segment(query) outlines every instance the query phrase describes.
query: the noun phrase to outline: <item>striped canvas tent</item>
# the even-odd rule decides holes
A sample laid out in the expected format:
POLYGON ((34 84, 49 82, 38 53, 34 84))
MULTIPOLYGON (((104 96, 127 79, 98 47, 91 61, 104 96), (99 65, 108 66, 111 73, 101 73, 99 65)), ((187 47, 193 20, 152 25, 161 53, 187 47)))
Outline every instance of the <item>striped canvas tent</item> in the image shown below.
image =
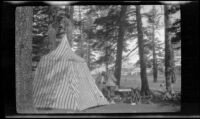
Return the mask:
POLYGON ((62 38, 61 42, 57 48, 48 54, 42 57, 37 67, 33 83, 33 94, 34 104, 36 108, 49 108, 60 109, 75 110, 79 111, 92 107, 100 105, 104 105, 108 104, 108 102, 96 85, 94 80, 91 75, 88 67, 85 61, 80 57, 73 52, 70 47, 66 35, 62 38))

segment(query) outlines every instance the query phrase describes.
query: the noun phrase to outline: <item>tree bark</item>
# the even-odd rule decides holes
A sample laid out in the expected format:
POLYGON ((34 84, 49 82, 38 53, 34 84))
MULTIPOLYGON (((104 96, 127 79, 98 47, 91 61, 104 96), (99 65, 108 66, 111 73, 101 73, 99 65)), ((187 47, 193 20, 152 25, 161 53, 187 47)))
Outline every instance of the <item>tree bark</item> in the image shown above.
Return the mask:
POLYGON ((90 61, 91 63, 90 59, 91 60, 90 56, 91 54, 90 41, 90 39, 87 39, 88 43, 86 44, 88 44, 87 53, 87 64, 90 70, 91 66, 89 65, 91 64, 90 61))
POLYGON ((144 42, 143 38, 142 25, 141 15, 140 11, 140 7, 138 4, 136 7, 136 19, 137 23, 138 39, 139 52, 140 64, 140 68, 141 72, 140 70, 141 82, 141 94, 142 96, 147 95, 151 94, 150 93, 149 86, 147 78, 146 67, 146 65, 145 60, 146 62, 144 51, 144 42))
POLYGON ((122 58, 123 43, 124 37, 124 31, 125 29, 123 24, 125 19, 125 15, 127 7, 126 5, 122 5, 121 7, 120 16, 119 33, 117 44, 117 52, 115 66, 115 76, 117 80, 116 84, 120 87, 121 70, 122 58))
POLYGON ((55 49, 58 43, 57 44, 56 37, 56 33, 57 29, 53 28, 53 22, 55 19, 53 17, 53 11, 54 7, 53 6, 49 6, 48 10, 49 10, 48 14, 49 18, 48 27, 48 33, 47 31, 48 35, 48 48, 50 52, 55 49))
POLYGON ((108 54, 109 56, 108 51, 108 47, 106 47, 105 50, 105 62, 106 72, 108 72, 109 59, 109 58, 108 54))
POLYGON ((157 73, 158 75, 157 70, 157 60, 155 48, 155 25, 156 27, 155 18, 156 16, 155 9, 156 11, 155 6, 153 6, 153 18, 152 33, 152 37, 153 51, 153 74, 154 82, 157 82, 157 73))
MULTIPOLYGON (((157 59, 155 49, 155 40, 154 42, 155 38, 153 38, 153 72, 154 82, 157 82, 157 59)), ((153 34, 153 36, 154 36, 154 35, 153 34)))
POLYGON ((50 23, 48 30, 48 34, 49 44, 48 46, 51 52, 52 51, 56 48, 57 45, 56 44, 56 31, 52 26, 50 23))
POLYGON ((31 56, 32 50, 32 7, 17 7, 16 10, 15 19, 16 17, 15 25, 16 43, 15 48, 16 46, 16 102, 17 112, 20 113, 33 112, 34 108, 33 106, 32 95, 32 83, 33 79, 32 74, 32 54, 31 56))
POLYGON ((171 62, 172 58, 171 55, 172 57, 171 52, 172 54, 171 49, 171 42, 169 36, 169 29, 168 31, 169 25, 169 9, 167 5, 165 5, 164 7, 164 11, 165 21, 164 19, 165 25, 165 72, 166 84, 166 88, 167 92, 171 93, 172 91, 172 86, 171 81, 172 83, 171 79, 172 75, 171 69, 172 71, 172 66, 171 62))
POLYGON ((153 31, 152 36, 153 36, 152 40, 153 46, 153 72, 154 82, 157 82, 157 60, 155 48, 155 33, 154 24, 153 27, 153 31))
MULTIPOLYGON (((74 7, 72 6, 66 6, 66 9, 70 9, 65 11, 67 12, 68 10, 69 14, 69 18, 71 21, 71 23, 73 23, 73 19, 74 7)), ((68 30, 68 35, 67 33, 68 39, 70 46, 72 46, 73 33, 72 35, 73 30, 68 30)))
MULTIPOLYGON (((90 43, 91 45, 91 39, 88 38, 87 41, 87 47, 88 45, 87 52, 87 64, 90 70, 91 68, 91 48, 90 43)), ((91 15, 87 16, 89 17, 89 22, 92 24, 93 24, 92 16, 91 15)), ((92 29, 92 25, 90 27, 89 25, 89 29, 92 29)), ((92 6, 90 6, 90 9, 92 9, 92 6)))
POLYGON ((176 79, 175 70, 175 63, 174 50, 172 46, 171 48, 171 53, 172 57, 171 55, 172 59, 171 63, 172 65, 172 83, 176 83, 176 79))
POLYGON ((83 24, 81 16, 81 6, 79 6, 79 13, 80 25, 80 29, 79 27, 80 33, 80 42, 78 43, 80 50, 79 48, 80 52, 80 56, 83 58, 84 58, 84 50, 83 45, 84 41, 83 36, 83 24))

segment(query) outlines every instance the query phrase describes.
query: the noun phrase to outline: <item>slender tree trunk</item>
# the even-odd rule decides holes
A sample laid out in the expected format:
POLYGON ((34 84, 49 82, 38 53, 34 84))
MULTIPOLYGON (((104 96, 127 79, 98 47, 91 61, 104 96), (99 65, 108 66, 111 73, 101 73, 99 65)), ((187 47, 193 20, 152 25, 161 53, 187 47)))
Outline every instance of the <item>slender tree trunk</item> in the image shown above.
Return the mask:
MULTIPOLYGON (((65 6, 66 12, 69 12, 69 18, 73 24, 73 19, 74 7, 72 6, 65 6)), ((72 46, 73 35, 72 32, 74 30, 69 30, 68 33, 68 35, 67 35, 70 46, 72 46)))
POLYGON ((15 28, 16 40, 16 46, 15 44, 16 50, 16 102, 17 112, 20 113, 33 112, 34 108, 32 98, 32 83, 33 79, 32 74, 32 54, 31 56, 32 50, 32 7, 17 7, 16 10, 16 20, 15 24, 16 30, 15 28))
POLYGON ((171 73, 172 66, 171 62, 172 58, 171 55, 172 57, 171 52, 172 54, 171 49, 171 40, 170 42, 168 27, 169 29, 169 14, 168 12, 169 10, 167 5, 164 6, 164 11, 165 21, 164 19, 165 23, 165 72, 166 84, 166 88, 167 92, 171 93, 172 91, 172 86, 171 82, 173 81, 171 79, 172 75, 172 71, 171 73))
POLYGON ((157 82, 157 73, 158 75, 157 71, 158 73, 157 66, 157 60, 155 48, 155 29, 156 23, 155 22, 156 12, 155 14, 156 9, 154 5, 153 7, 153 23, 152 28, 153 32, 152 33, 152 37, 153 51, 153 74, 154 82, 157 82))
POLYGON ((108 48, 106 46, 105 51, 105 57, 106 59, 105 60, 106 72, 108 72, 109 59, 109 58, 108 54, 109 56, 108 52, 108 48))
POLYGON ((52 24, 52 23, 54 20, 53 15, 52 17, 54 6, 49 6, 48 9, 49 21, 48 23, 51 24, 52 24))
POLYGON ((51 24, 48 29, 48 35, 49 43, 48 47, 50 51, 53 51, 56 47, 57 46, 56 41, 56 31, 52 26, 51 24))
MULTIPOLYGON (((91 68, 91 45, 90 47, 91 40, 89 37, 87 40, 87 47, 88 45, 87 52, 87 64, 90 70, 91 68)), ((93 20, 91 15, 87 16, 89 17, 89 22, 91 23, 89 27, 90 31, 92 28, 93 20)), ((92 9, 92 6, 90 6, 90 9, 92 9)))
POLYGON ((49 10, 48 13, 49 19, 48 26, 49 24, 48 29, 48 33, 47 31, 48 35, 48 48, 50 51, 54 50, 57 45, 56 38, 56 31, 57 30, 53 29, 52 23, 54 19, 53 18, 52 12, 53 14, 52 10, 53 12, 53 6, 49 6, 48 9, 49 10))
POLYGON ((119 87, 120 85, 121 72, 122 52, 123 48, 124 32, 125 29, 123 25, 125 19, 123 18, 125 18, 125 14, 127 7, 126 5, 122 5, 121 7, 120 16, 119 33, 117 44, 117 52, 115 66, 115 76, 117 80, 117 82, 116 82, 119 87))
MULTIPOLYGON (((80 43, 79 41, 80 55, 83 59, 84 58, 84 54, 83 49, 84 51, 83 44, 83 39, 84 41, 83 36, 83 22, 80 22, 80 28, 79 27, 80 33, 80 43)), ((81 15, 81 6, 79 6, 79 17, 80 21, 82 20, 81 15)))
POLYGON ((148 94, 150 93, 149 86, 147 78, 146 67, 146 63, 145 63, 146 61, 144 51, 144 42, 143 38, 142 25, 141 15, 140 11, 140 7, 138 4, 136 7, 136 19, 137 23, 138 39, 139 52, 140 64, 140 68, 141 72, 140 70, 141 82, 141 94, 142 96, 146 95, 150 95, 148 94))
POLYGON ((90 57, 91 52, 90 45, 90 39, 88 37, 87 41, 88 41, 87 45, 88 43, 87 47, 88 45, 87 52, 87 64, 90 70, 91 67, 90 64, 91 64, 90 61, 91 60, 90 57))
POLYGON ((171 53, 172 61, 171 59, 172 69, 172 83, 176 83, 175 69, 175 63, 174 50, 172 46, 171 49, 171 53))
POLYGON ((153 25, 153 31, 152 36, 153 36, 152 40, 153 46, 153 72, 154 82, 157 82, 157 60, 155 48, 155 30, 153 25))

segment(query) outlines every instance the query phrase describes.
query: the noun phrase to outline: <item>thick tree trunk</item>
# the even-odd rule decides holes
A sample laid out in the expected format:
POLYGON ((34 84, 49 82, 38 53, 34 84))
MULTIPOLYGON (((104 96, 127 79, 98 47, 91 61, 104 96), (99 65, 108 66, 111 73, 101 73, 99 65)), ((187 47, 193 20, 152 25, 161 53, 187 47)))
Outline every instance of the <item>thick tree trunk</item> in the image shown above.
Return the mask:
POLYGON ((16 30, 15 28, 16 39, 15 43, 16 51, 16 102, 17 112, 20 113, 33 112, 34 109, 32 99, 32 83, 33 79, 32 74, 32 54, 31 56, 32 50, 32 7, 17 7, 16 10, 16 20, 15 24, 16 30))
POLYGON ((121 72, 122 56, 123 45, 124 35, 124 31, 125 29, 123 25, 126 11, 127 7, 126 5, 122 5, 121 7, 120 16, 119 33, 117 44, 117 52, 115 66, 115 76, 117 80, 117 82, 116 82, 119 87, 120 85, 121 72))
POLYGON ((166 84, 166 88, 167 92, 171 93, 172 91, 172 79, 171 81, 172 74, 171 69, 172 71, 172 66, 171 62, 172 58, 171 55, 172 57, 171 52, 172 54, 171 49, 171 40, 170 42, 168 27, 169 29, 169 14, 168 12, 169 10, 167 5, 164 6, 164 7, 165 25, 165 70, 166 84))
POLYGON ((149 95, 150 91, 149 89, 149 85, 148 83, 146 69, 146 65, 145 61, 146 61, 144 53, 144 44, 143 39, 142 24, 140 9, 140 7, 138 4, 136 7, 136 19, 137 23, 138 39, 139 53, 140 63, 140 67, 141 73, 140 71, 141 81, 141 94, 142 96, 147 95, 149 95))

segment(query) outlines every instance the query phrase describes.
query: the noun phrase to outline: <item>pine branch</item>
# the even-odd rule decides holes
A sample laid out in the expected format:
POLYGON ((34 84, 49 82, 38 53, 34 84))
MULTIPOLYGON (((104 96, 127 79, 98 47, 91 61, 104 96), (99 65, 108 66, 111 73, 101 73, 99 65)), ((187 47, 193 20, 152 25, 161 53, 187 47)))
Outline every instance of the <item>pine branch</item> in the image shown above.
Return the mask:
POLYGON ((138 48, 138 45, 128 53, 122 60, 126 59, 130 54, 138 48))

